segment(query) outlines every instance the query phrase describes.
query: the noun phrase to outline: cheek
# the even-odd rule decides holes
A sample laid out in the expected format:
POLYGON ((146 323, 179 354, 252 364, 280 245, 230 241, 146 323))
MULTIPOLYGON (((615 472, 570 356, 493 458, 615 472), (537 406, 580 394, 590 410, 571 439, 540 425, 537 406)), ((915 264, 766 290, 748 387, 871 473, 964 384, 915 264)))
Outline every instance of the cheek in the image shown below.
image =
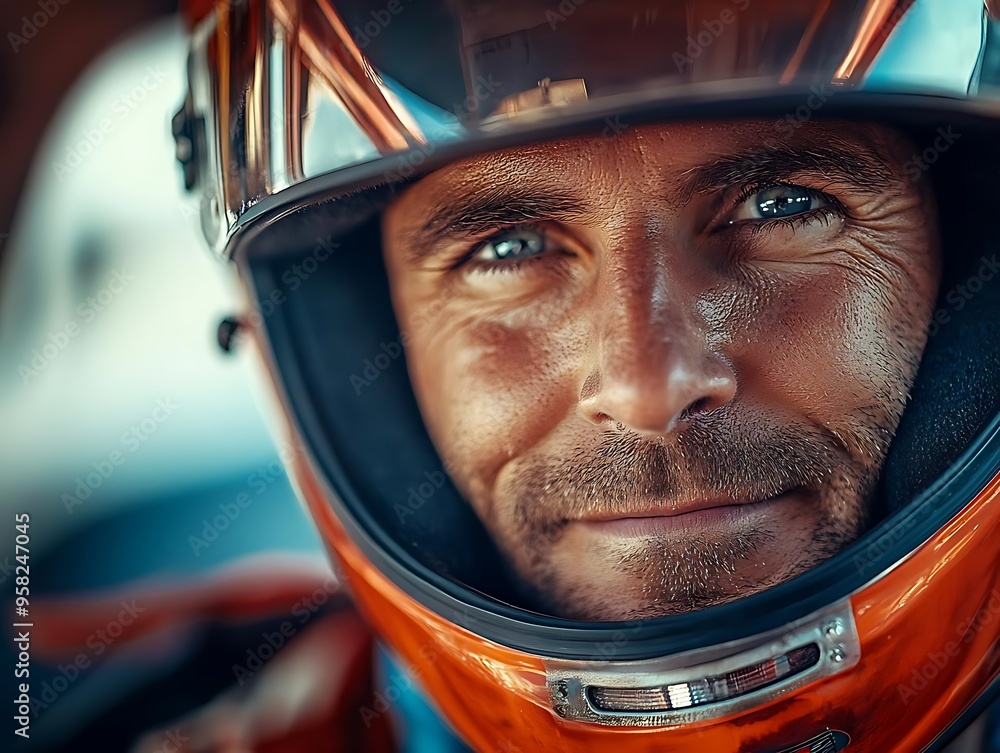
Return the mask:
POLYGON ((725 335, 740 365, 739 375, 748 391, 829 426, 852 422, 862 415, 875 417, 882 427, 897 420, 924 343, 924 326, 930 314, 931 299, 924 275, 889 263, 871 251, 852 249, 851 253, 838 253, 836 263, 822 262, 783 272, 756 270, 750 283, 733 295, 744 302, 728 306, 740 314, 729 321, 740 322, 725 335))
POLYGON ((423 335, 412 340, 407 351, 411 377, 418 400, 435 445, 452 468, 459 486, 479 505, 483 506, 499 472, 507 462, 525 454, 557 425, 575 405, 574 377, 581 338, 573 322, 550 319, 539 326, 499 321, 461 305, 449 306, 425 328, 423 335))

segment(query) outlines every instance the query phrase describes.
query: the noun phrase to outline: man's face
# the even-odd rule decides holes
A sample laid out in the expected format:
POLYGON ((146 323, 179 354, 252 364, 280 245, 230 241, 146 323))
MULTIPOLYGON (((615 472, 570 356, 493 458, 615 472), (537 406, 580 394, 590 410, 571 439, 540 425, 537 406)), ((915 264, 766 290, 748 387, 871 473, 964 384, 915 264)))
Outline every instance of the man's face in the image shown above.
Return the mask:
POLYGON ((785 581, 837 552, 861 532, 882 464, 905 404, 925 341, 940 272, 935 211, 926 188, 909 180, 902 166, 917 149, 883 126, 811 122, 786 135, 767 122, 709 123, 630 128, 618 136, 579 138, 508 150, 453 164, 420 180, 389 208, 384 220, 386 265, 416 397, 436 446, 466 497, 539 607, 573 619, 620 620, 682 612, 738 598, 785 581))

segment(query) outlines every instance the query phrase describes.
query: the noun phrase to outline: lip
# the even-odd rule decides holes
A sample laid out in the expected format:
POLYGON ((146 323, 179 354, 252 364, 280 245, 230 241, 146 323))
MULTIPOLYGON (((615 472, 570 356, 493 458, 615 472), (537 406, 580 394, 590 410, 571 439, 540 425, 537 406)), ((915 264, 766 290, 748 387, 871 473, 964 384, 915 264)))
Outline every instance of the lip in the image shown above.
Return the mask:
POLYGON ((622 537, 638 537, 677 533, 693 533, 707 530, 735 530, 755 524, 762 524, 785 505, 806 501, 808 494, 806 490, 797 488, 764 500, 741 502, 730 499, 716 500, 701 500, 676 509, 663 507, 616 517, 596 516, 579 520, 574 522, 591 532, 604 535, 622 537))

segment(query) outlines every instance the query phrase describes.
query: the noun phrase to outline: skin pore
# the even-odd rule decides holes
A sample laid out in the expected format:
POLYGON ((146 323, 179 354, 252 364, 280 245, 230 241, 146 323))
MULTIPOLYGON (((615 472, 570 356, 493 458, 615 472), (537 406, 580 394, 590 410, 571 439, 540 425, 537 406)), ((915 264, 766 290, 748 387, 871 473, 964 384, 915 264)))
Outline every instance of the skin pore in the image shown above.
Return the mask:
POLYGON ((813 121, 782 137, 768 121, 736 121, 633 127, 614 137, 580 137, 485 154, 441 169, 416 182, 387 210, 383 222, 385 260, 414 390, 430 434, 458 486, 499 546, 535 606, 568 618, 622 620, 684 612, 748 595, 800 574, 840 550, 865 528, 879 472, 906 401, 922 352, 940 275, 936 214, 928 186, 909 180, 902 167, 916 150, 902 135, 882 126, 813 121))

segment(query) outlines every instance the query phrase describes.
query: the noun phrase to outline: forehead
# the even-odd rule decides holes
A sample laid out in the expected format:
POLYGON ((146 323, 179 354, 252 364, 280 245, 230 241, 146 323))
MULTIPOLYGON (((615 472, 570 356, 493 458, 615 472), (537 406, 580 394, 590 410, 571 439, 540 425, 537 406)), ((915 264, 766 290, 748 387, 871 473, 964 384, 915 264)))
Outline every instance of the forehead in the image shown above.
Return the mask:
POLYGON ((878 182, 902 163, 907 154, 902 136, 887 126, 842 121, 736 120, 630 126, 618 121, 602 135, 556 139, 478 155, 447 165, 417 182, 402 202, 411 210, 418 208, 410 202, 416 198, 463 196, 463 192, 488 186, 493 190, 564 185, 586 188, 580 181, 635 182, 641 175, 659 181, 672 180, 679 189, 685 177, 697 178, 694 172, 707 165, 743 164, 741 174, 756 163, 773 169, 776 156, 786 156, 782 170, 793 173, 797 167, 821 171, 839 161, 846 170, 853 162, 875 169, 867 175, 859 175, 858 183, 878 182))
POLYGON ((709 121, 631 126, 619 120, 611 122, 603 134, 551 140, 479 155, 454 163, 429 176, 431 182, 460 182, 465 179, 487 175, 497 179, 505 176, 497 168, 523 168, 517 175, 556 173, 565 169, 584 169, 596 160, 648 161, 654 158, 664 168, 682 170, 689 166, 737 153, 749 153, 768 148, 807 149, 818 146, 848 150, 861 150, 888 157, 895 134, 889 127, 866 123, 835 121, 783 121, 763 120, 709 121))

